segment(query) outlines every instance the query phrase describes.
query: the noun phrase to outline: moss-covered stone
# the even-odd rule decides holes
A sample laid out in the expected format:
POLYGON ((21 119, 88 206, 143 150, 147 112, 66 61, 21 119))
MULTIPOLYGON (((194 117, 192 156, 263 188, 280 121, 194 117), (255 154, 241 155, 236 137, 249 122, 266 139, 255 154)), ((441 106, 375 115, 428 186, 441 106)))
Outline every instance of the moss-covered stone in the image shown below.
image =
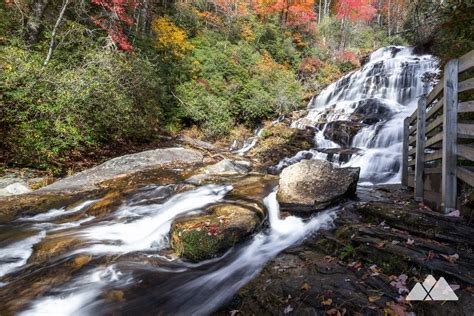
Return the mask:
POLYGON ((199 261, 210 258, 219 253, 226 250, 244 239, 256 230, 261 221, 258 208, 252 208, 235 204, 222 204, 211 207, 205 215, 200 215, 186 218, 174 223, 171 232, 171 244, 177 255, 192 261, 199 261))

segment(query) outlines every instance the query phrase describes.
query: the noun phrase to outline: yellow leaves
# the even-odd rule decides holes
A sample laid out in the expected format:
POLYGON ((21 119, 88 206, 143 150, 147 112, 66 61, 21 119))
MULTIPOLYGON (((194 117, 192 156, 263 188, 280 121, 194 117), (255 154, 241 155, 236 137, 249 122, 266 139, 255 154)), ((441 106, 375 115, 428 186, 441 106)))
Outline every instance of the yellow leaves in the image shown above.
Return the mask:
POLYGON ((241 35, 245 40, 250 42, 255 40, 256 38, 254 33, 249 25, 243 25, 242 28, 241 35))
POLYGON ((152 28, 156 36, 155 47, 161 50, 167 55, 171 55, 174 57, 183 57, 188 52, 193 49, 193 45, 187 41, 187 37, 185 31, 171 21, 165 17, 160 17, 153 20, 152 24, 152 28))
POLYGON ((328 306, 332 304, 333 302, 331 298, 329 298, 322 301, 322 303, 323 305, 328 306))

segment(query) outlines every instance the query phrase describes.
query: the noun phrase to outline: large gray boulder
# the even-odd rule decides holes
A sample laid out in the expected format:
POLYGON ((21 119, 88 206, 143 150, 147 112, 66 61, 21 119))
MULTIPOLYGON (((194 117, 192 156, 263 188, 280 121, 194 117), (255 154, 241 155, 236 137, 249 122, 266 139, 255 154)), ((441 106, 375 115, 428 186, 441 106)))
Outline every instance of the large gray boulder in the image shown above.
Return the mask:
POLYGON ((67 191, 70 192, 95 190, 101 182, 107 181, 119 177, 130 175, 138 172, 167 167, 175 167, 201 163, 203 160, 203 154, 195 150, 177 147, 175 148, 166 148, 146 151, 134 154, 131 154, 115 158, 93 168, 83 171, 44 187, 35 192, 67 191))
POLYGON ((357 182, 359 177, 360 168, 336 168, 329 162, 321 160, 303 160, 284 169, 280 175, 279 186, 277 197, 282 209, 293 211, 304 212, 319 210, 323 209, 343 197, 354 195, 356 191, 357 182))

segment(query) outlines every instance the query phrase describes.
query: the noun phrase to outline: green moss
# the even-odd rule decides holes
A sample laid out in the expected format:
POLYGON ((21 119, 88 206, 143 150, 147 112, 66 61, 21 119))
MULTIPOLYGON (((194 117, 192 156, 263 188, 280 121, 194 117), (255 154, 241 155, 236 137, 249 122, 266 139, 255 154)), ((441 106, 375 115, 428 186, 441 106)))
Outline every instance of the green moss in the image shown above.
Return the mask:
POLYGON ((182 231, 178 232, 182 234, 181 237, 181 241, 177 244, 176 249, 178 256, 185 256, 189 259, 193 261, 199 261, 208 258, 210 255, 215 254, 222 248, 222 240, 215 235, 210 235, 206 229, 192 229, 194 230, 182 231))

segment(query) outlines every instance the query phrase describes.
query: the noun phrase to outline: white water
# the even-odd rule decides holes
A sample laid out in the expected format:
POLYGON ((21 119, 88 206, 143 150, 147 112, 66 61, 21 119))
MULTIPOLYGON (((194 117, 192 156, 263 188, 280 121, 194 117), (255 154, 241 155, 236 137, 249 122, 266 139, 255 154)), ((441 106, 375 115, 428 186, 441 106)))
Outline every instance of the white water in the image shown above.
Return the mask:
MULTIPOLYGON (((174 285, 172 291, 166 291, 166 295, 170 295, 173 312, 178 315, 198 315, 209 314, 230 298, 242 287, 258 274, 265 264, 283 250, 299 242, 311 233, 323 228, 329 228, 336 216, 334 210, 323 212, 308 220, 293 216, 281 219, 275 190, 263 200, 269 215, 269 228, 259 233, 242 246, 228 252, 221 257, 196 264, 190 264, 176 260, 171 260, 179 265, 172 269, 160 269, 156 271, 167 271, 177 275, 207 265, 217 264, 218 268, 211 269, 205 274, 174 285)), ((151 251, 160 257, 158 250, 169 247, 168 235, 172 220, 180 215, 193 213, 209 204, 220 202, 233 187, 226 185, 207 185, 191 191, 177 194, 164 203, 144 206, 123 206, 114 213, 114 220, 80 230, 79 235, 92 240, 95 244, 75 252, 82 252, 95 254, 128 253, 139 251, 151 251), (131 221, 120 222, 121 216, 125 211, 137 215, 131 217, 131 221)), ((89 270, 56 289, 51 294, 35 299, 21 315, 94 315, 100 312, 101 296, 104 290, 114 288, 125 288, 144 281, 127 272, 123 272, 113 263, 109 266, 102 266, 89 270)))
MULTIPOLYGON (((371 55, 369 62, 360 69, 349 74, 329 86, 316 97, 311 100, 307 117, 294 123, 293 127, 302 127, 310 122, 316 126, 324 125, 315 135, 316 150, 312 151, 314 159, 326 159, 327 155, 323 153, 317 153, 318 149, 335 148, 341 147, 325 137, 324 132, 328 122, 339 121, 347 121, 361 103, 372 99, 390 110, 391 116, 388 120, 384 120, 364 126, 353 139, 348 147, 361 149, 358 154, 354 154, 348 162, 341 165, 345 167, 361 167, 360 176, 361 182, 370 183, 391 183, 400 181, 400 171, 402 143, 403 120, 414 112, 419 97, 430 90, 431 86, 422 81, 424 73, 437 73, 437 60, 429 55, 415 55, 411 48, 401 47, 386 47, 378 50, 371 55)), ((302 155, 298 155, 287 159, 283 166, 299 161, 302 155)))

